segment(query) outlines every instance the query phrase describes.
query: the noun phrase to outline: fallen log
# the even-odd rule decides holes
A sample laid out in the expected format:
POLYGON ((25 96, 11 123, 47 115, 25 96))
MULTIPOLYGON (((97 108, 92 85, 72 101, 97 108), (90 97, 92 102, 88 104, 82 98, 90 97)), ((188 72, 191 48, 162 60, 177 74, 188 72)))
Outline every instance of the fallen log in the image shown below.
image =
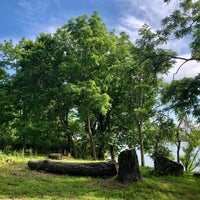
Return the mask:
POLYGON ((50 173, 61 174, 65 174, 77 176, 84 176, 99 177, 103 177, 114 176, 117 174, 117 170, 115 162, 111 161, 109 162, 105 162, 85 163, 78 163, 60 162, 56 162, 48 160, 37 161, 31 160, 28 163, 28 167, 32 170, 42 171, 50 173))

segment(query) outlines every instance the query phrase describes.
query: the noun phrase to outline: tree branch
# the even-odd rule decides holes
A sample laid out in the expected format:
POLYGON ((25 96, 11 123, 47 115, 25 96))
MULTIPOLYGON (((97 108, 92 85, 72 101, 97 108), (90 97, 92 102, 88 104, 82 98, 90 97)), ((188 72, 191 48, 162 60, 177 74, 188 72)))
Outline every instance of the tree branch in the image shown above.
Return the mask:
POLYGON ((179 66, 177 70, 173 75, 173 81, 175 76, 176 75, 184 64, 190 61, 200 61, 200 58, 192 58, 194 57, 188 58, 173 56, 171 56, 171 58, 182 60, 184 60, 184 62, 179 66))
POLYGON ((194 61, 192 60, 196 61, 200 61, 200 58, 190 57, 192 58, 187 58, 176 56, 170 56, 171 58, 176 59, 187 61, 194 61))
POLYGON ((186 62, 189 62, 187 61, 184 62, 179 66, 177 70, 173 75, 173 81, 175 77, 175 76, 181 68, 186 62))

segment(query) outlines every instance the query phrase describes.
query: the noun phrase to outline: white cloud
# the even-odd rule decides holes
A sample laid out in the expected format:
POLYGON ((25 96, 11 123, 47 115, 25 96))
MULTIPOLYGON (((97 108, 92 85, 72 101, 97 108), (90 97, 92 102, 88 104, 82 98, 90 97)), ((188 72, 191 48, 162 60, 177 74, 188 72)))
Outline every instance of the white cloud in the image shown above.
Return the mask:
MULTIPOLYGON (((119 24, 116 28, 117 32, 124 31, 129 35, 132 41, 138 38, 138 31, 145 22, 152 28, 152 31, 162 28, 161 25, 161 20, 172 13, 176 9, 177 9, 180 2, 178 1, 171 1, 168 5, 162 0, 142 0, 144 1, 138 0, 117 0, 118 6, 120 7, 121 11, 120 15, 119 24)), ((200 73, 200 67, 198 62, 192 61, 185 63, 181 68, 178 73, 174 75, 183 62, 184 61, 178 60, 174 67, 170 70, 168 74, 163 76, 166 81, 169 82, 173 80, 173 74, 175 79, 180 79, 186 77, 193 77, 200 73)), ((189 51, 190 53, 189 44, 191 41, 191 37, 185 37, 178 40, 174 38, 170 39, 168 43, 162 46, 162 48, 175 50, 174 51, 181 57, 189 58, 189 51)))
POLYGON ((161 45, 161 47, 166 49, 170 49, 174 50, 177 54, 182 55, 186 54, 190 51, 189 46, 189 45, 191 42, 191 38, 187 37, 183 37, 185 38, 177 39, 169 39, 167 43, 168 44, 165 44, 161 45))
POLYGON ((134 41, 138 38, 138 31, 145 23, 146 22, 139 19, 134 16, 127 15, 125 16, 124 16, 120 19, 119 23, 115 28, 115 29, 118 33, 122 32, 126 32, 130 37, 131 40, 134 41))
POLYGON ((126 33, 130 35, 130 37, 134 42, 138 37, 138 31, 142 26, 142 25, 146 23, 147 24, 153 29, 151 30, 156 30, 160 28, 162 19, 170 14, 177 6, 177 1, 173 1, 169 4, 168 5, 161 0, 142 0, 144 1, 138 0, 117 0, 118 6, 120 9, 120 16, 119 23, 115 28, 117 32, 125 31, 126 33))
POLYGON ((144 1, 138 0, 117 0, 118 3, 121 8, 122 12, 121 12, 123 16, 123 13, 125 13, 129 15, 133 15, 137 17, 138 18, 145 20, 145 22, 150 24, 153 28, 155 28, 159 26, 162 19, 170 14, 176 7, 177 9, 178 1, 171 1, 170 4, 166 4, 163 0, 142 0, 144 1))
POLYGON ((56 26, 51 25, 50 26, 46 26, 44 29, 44 32, 47 33, 55 33, 57 29, 59 26, 60 25, 54 25, 56 26))
POLYGON ((141 26, 146 22, 139 19, 134 16, 126 15, 128 16, 123 17, 121 20, 122 23, 126 26, 134 30, 136 29, 137 30, 141 28, 141 26))

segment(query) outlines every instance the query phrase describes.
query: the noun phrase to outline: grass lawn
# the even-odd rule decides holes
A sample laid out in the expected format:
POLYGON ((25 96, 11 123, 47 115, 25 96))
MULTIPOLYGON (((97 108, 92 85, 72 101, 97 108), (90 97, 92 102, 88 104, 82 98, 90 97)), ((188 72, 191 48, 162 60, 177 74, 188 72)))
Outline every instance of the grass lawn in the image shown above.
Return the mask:
MULTIPOLYGON (((151 168, 141 168, 141 173, 144 179, 144 182, 136 182, 130 185, 124 185, 115 181, 115 177, 102 179, 102 178, 81 177, 77 177, 65 175, 57 175, 28 170, 27 163, 30 158, 16 155, 12 156, 0 154, 0 199, 13 199, 17 200, 22 199, 33 199, 31 200, 43 199, 60 200, 58 199, 75 200, 102 200, 106 199, 113 200, 120 200, 124 199, 129 200, 142 200, 146 199, 151 200, 160 200, 164 199, 169 200, 195 200, 200 199, 200 179, 196 178, 191 175, 185 175, 181 177, 157 176, 150 175, 151 168)), ((44 157, 37 157, 36 159, 44 159, 44 157)))

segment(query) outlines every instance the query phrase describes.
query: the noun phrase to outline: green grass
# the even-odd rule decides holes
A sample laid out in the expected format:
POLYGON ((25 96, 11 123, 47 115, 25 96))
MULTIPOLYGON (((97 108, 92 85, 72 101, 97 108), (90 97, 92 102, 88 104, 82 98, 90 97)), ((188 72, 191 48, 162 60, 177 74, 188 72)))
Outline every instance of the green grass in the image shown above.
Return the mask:
MULTIPOLYGON (((136 182, 130 185, 124 185, 115 181, 115 177, 103 179, 102 178, 80 177, 76 177, 65 175, 57 175, 28 170, 27 163, 29 159, 46 159, 43 157, 27 157, 23 155, 12 154, 8 155, 0 153, 0 199, 24 199, 31 199, 35 200, 40 199, 47 199, 56 200, 60 199, 73 200, 102 200, 106 199, 113 200, 120 200, 124 199, 129 200, 142 200, 146 199, 151 200, 163 199, 170 200, 195 200, 200 199, 200 179, 196 178, 191 175, 185 175, 181 177, 157 176, 150 175, 151 168, 141 168, 141 172, 145 182, 136 182)), ((74 161, 72 158, 68 161, 74 161)))

